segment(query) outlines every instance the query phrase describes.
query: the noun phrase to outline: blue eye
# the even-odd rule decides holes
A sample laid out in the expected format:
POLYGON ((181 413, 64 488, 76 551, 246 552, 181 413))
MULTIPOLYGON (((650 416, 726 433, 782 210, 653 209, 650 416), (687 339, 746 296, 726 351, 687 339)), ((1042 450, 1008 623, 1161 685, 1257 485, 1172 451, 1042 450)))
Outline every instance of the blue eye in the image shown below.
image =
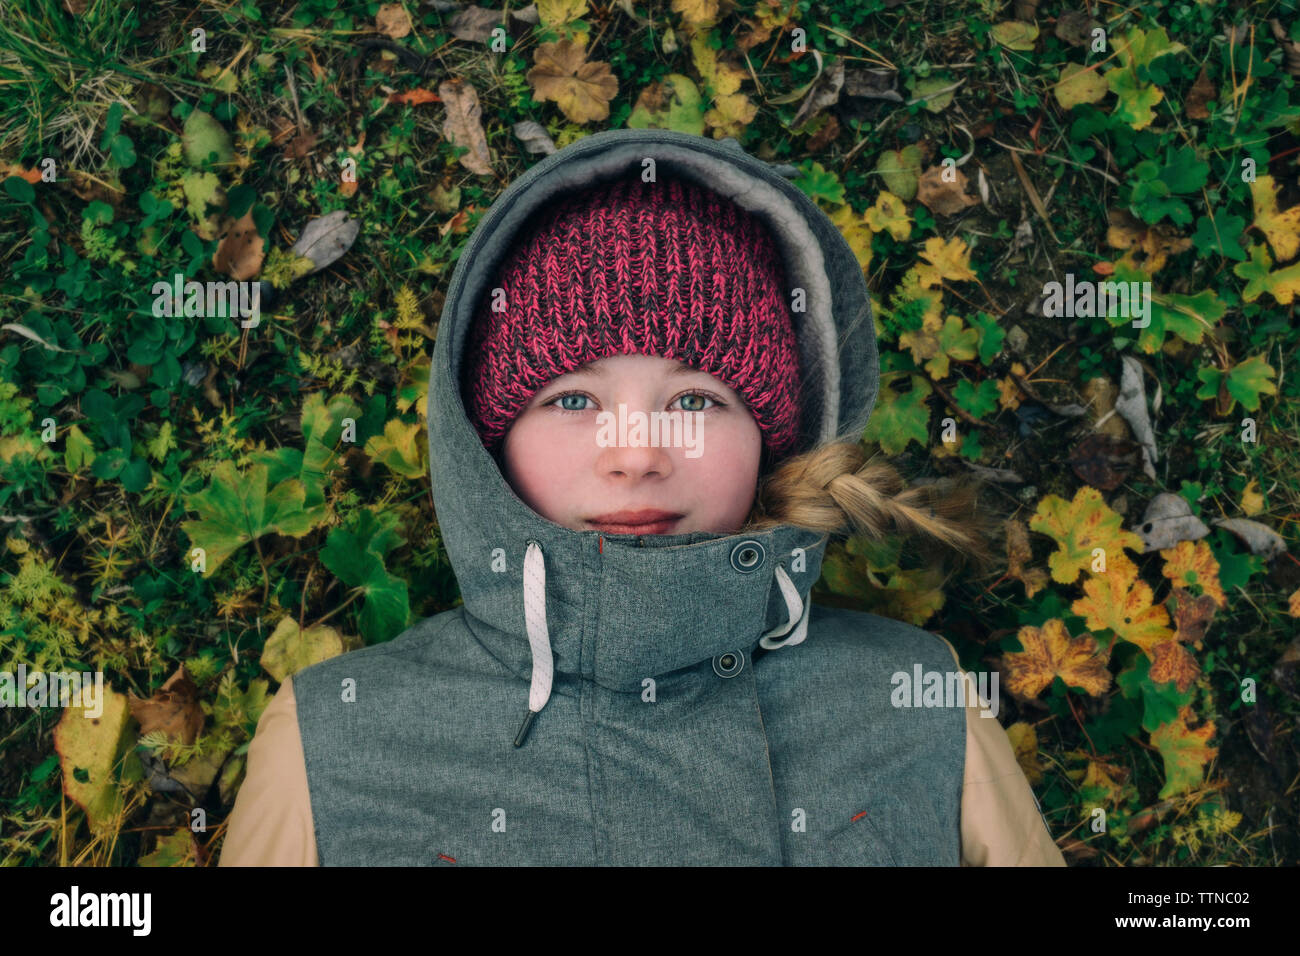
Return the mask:
MULTIPOLYGON (((698 399, 719 404, 709 396, 702 393, 688 393, 680 397, 680 400, 698 399)), ((682 411, 693 412, 701 412, 707 409, 707 405, 703 407, 683 407, 682 411)))
MULTIPOLYGON (((564 403, 569 399, 579 399, 586 403, 591 401, 589 396, 581 392, 574 391, 560 394, 545 402, 543 406, 556 406, 557 410, 566 414, 580 414, 592 409, 588 404, 576 408, 564 403)), ((714 406, 722 407, 725 403, 709 394, 702 392, 688 392, 678 397, 675 401, 699 400, 713 404, 694 407, 681 407, 683 412, 703 412, 714 406)))

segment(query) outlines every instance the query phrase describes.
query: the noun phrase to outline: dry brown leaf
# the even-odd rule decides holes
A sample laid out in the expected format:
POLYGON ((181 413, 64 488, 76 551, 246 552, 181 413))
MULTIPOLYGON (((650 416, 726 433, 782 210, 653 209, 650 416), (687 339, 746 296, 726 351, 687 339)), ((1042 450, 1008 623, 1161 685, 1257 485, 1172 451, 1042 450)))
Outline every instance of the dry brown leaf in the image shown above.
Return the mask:
POLYGON ((539 45, 534 55, 535 65, 525 77, 533 87, 537 99, 554 101, 570 121, 580 124, 607 119, 609 115, 609 101, 618 93, 618 84, 607 62, 587 62, 585 48, 568 39, 557 42, 539 45))
POLYGON ((41 173, 39 169, 35 167, 29 170, 25 169, 18 165, 4 163, 0 163, 0 178, 5 178, 11 176, 21 178, 34 185, 41 183, 41 173))
POLYGON ((1207 66, 1203 65, 1198 76, 1185 101, 1185 111, 1189 118, 1201 120, 1209 118, 1210 114, 1205 104, 1216 96, 1216 92, 1213 84, 1208 77, 1207 66))
POLYGON ((941 165, 931 167, 924 172, 920 178, 918 185, 917 199, 936 215, 953 216, 978 203, 977 199, 966 194, 967 178, 960 169, 953 167, 951 181, 945 181, 944 174, 948 168, 941 165))
POLYGON ((304 159, 311 153, 318 141, 316 134, 310 130, 300 129, 291 141, 286 146, 284 152, 287 157, 293 159, 304 159))
POLYGON ((262 267, 264 256, 264 241, 259 234, 250 209, 237 221, 226 217, 224 231, 212 260, 214 268, 238 281, 248 280, 256 276, 262 267))
POLYGON ((457 147, 465 147, 469 151, 460 156, 460 163, 472 172, 482 175, 492 175, 491 158, 482 124, 482 112, 476 90, 471 84, 459 77, 441 82, 438 92, 446 108, 446 117, 443 129, 444 136, 457 147))
POLYGON ((387 100, 388 104, 400 104, 417 105, 434 102, 441 102, 440 97, 431 91, 423 88, 416 88, 407 92, 390 94, 387 100))
POLYGON ((1024 523, 1011 519, 1004 521, 1005 526, 1008 564, 1007 577, 1020 580, 1024 586, 1027 598, 1032 598, 1035 593, 1046 585, 1048 577, 1046 569, 1040 568, 1026 568, 1027 561, 1031 560, 1032 554, 1028 538, 1028 531, 1024 523))
POLYGON ((148 699, 142 699, 131 694, 128 701, 131 714, 139 723, 142 737, 154 731, 161 731, 170 739, 189 745, 194 743, 202 729, 204 717, 199 701, 198 689, 186 672, 183 665, 148 699))
POLYGON ((383 4, 376 14, 376 29, 381 33, 393 39, 398 39, 406 36, 411 33, 413 26, 410 16, 402 4, 383 4))
POLYGON ((1110 248, 1128 250, 1119 262, 1152 274, 1164 267, 1169 257, 1191 248, 1192 240, 1179 234, 1177 230, 1167 224, 1149 227, 1121 208, 1109 211, 1109 225, 1106 240, 1110 248))

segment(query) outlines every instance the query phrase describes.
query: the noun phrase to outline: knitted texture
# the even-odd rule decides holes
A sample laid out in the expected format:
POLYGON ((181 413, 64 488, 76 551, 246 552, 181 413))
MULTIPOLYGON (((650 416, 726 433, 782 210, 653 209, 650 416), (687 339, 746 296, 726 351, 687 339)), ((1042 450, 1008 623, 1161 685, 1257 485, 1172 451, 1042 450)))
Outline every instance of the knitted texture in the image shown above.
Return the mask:
POLYGON ((547 383, 591 361, 618 354, 656 355, 685 362, 717 378, 742 397, 762 432, 765 451, 774 460, 792 449, 799 437, 799 358, 781 257, 764 225, 727 199, 688 181, 662 177, 652 184, 631 176, 567 195, 524 232, 500 267, 480 306, 467 345, 463 390, 469 415, 486 448, 495 452, 515 418, 547 383))

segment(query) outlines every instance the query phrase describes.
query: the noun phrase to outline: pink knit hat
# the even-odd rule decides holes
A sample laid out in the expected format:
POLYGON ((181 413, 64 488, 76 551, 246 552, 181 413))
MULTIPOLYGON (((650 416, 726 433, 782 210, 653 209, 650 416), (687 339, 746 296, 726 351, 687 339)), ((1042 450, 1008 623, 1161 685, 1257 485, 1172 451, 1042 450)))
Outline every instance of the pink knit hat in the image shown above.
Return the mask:
POLYGON ((726 199, 689 181, 663 177, 645 184, 638 174, 566 195, 517 241, 486 292, 467 341, 463 389, 469 415, 486 448, 495 453, 514 419, 548 382, 589 362, 617 354, 645 354, 683 361, 719 379, 743 398, 763 434, 764 448, 771 462, 790 451, 798 440, 800 369, 783 264, 769 233, 758 220, 726 199))

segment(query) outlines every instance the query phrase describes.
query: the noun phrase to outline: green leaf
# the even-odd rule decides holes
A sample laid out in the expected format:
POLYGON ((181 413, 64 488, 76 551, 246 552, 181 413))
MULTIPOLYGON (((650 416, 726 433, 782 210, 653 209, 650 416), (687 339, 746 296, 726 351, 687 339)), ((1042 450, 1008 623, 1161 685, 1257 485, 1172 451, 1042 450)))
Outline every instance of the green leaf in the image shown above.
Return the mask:
POLYGON ((232 461, 223 461, 213 470, 210 485, 202 491, 187 497, 185 503, 187 510, 198 512, 200 518, 181 523, 193 546, 204 548, 207 560, 204 578, 208 577, 240 547, 266 534, 275 533, 291 537, 302 537, 327 518, 324 505, 311 508, 305 506, 306 492, 301 481, 294 479, 281 482, 268 491, 268 469, 264 463, 254 464, 241 476, 232 461))
POLYGON ((210 163, 225 164, 232 162, 235 157, 230 134, 212 115, 197 109, 191 112, 184 125, 182 136, 182 144, 186 162, 193 167, 201 167, 210 163))
POLYGON ((688 76, 673 73, 661 78, 664 108, 653 112, 646 105, 639 105, 633 109, 626 122, 626 127, 638 129, 669 129, 698 136, 703 135, 705 126, 704 117, 707 110, 696 85, 688 76))
POLYGON ((981 382, 978 387, 973 386, 969 380, 962 379, 953 390, 953 397, 958 406, 976 418, 981 418, 997 409, 999 392, 996 382, 990 379, 981 382))
POLYGON ((382 642, 390 639, 403 631, 409 618, 409 599, 406 581, 389 573, 384 566, 383 557, 404 541, 396 528, 398 516, 392 513, 362 509, 355 513, 347 526, 332 530, 320 555, 321 562, 345 584, 363 590, 364 600, 361 612, 357 615, 358 627, 369 642, 382 642))
POLYGON ((1212 219, 1206 215, 1198 218, 1196 231, 1192 238, 1196 248, 1203 255, 1214 253, 1233 260, 1243 261, 1247 258, 1240 241, 1243 235, 1246 224, 1243 218, 1221 212, 1212 219))
POLYGON ((885 183, 888 191, 905 201, 912 201, 917 193, 921 170, 922 154, 920 148, 914 145, 909 145, 900 150, 882 152, 878 158, 875 169, 885 183))
MULTIPOLYGON (((1253 356, 1227 370, 1226 376, 1226 391, 1249 412, 1259 410, 1261 394, 1277 394, 1277 388, 1273 380, 1277 372, 1260 356, 1253 356)), ((1215 399, 1226 374, 1215 368, 1199 369, 1197 376, 1203 383, 1196 393, 1196 397, 1204 399, 1215 399)))
POLYGON ((1001 350, 1006 336, 1005 332, 998 324, 996 318, 980 311, 971 321, 971 325, 979 331, 979 358, 982 364, 988 366, 1001 350))
POLYGON ((799 165, 800 173, 794 180, 794 184, 814 200, 821 199, 836 206, 844 202, 844 187, 835 172, 826 170, 819 162, 806 162, 799 165))
POLYGON ((913 441, 923 444, 928 440, 929 409, 924 400, 933 392, 931 386, 920 376, 910 376, 912 387, 907 393, 894 392, 890 383, 906 373, 893 372, 882 375, 879 397, 870 420, 863 434, 865 440, 878 443, 887 454, 898 454, 913 441))
POLYGON ((1186 193, 1198 191, 1206 184, 1209 172, 1209 165, 1198 158, 1195 150, 1190 147, 1183 147, 1169 154, 1167 162, 1160 172, 1160 177, 1174 193, 1186 193))
POLYGON ((3 185, 6 192, 16 200, 26 203, 34 203, 35 192, 31 184, 20 177, 10 175, 5 179, 3 185))
POLYGON ((1019 20, 1011 20, 998 23, 992 26, 990 33, 999 44, 1010 49, 1020 51, 1030 51, 1034 49, 1039 34, 1039 30, 1036 24, 1019 20))

